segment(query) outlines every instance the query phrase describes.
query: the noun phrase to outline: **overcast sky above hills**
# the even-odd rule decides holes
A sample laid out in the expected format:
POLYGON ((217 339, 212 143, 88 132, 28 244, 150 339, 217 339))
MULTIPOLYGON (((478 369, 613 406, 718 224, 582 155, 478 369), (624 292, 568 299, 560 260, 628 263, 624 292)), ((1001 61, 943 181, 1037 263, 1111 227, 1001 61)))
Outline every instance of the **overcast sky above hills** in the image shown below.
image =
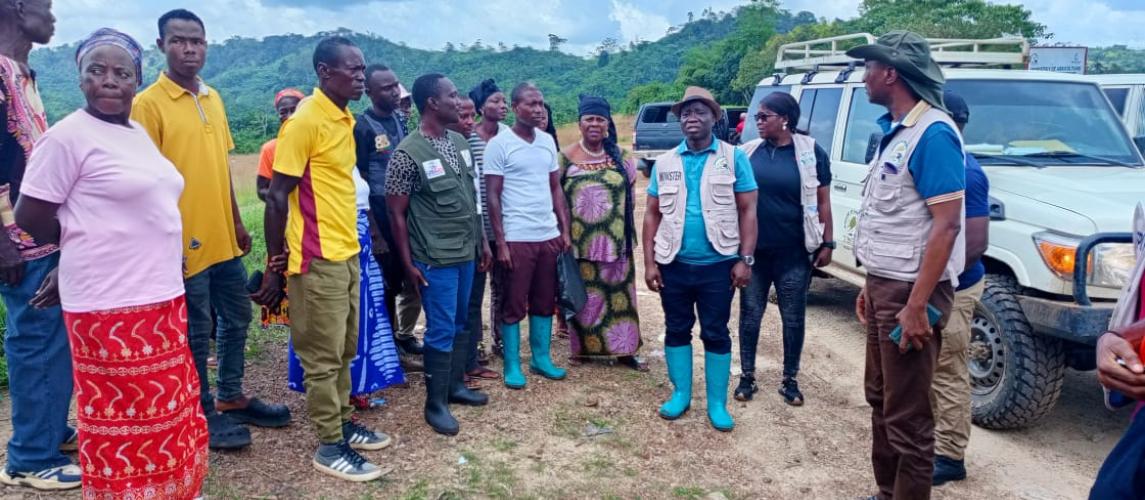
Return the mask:
MULTIPOLYGON (((664 35, 668 27, 684 23, 690 10, 698 16, 706 6, 722 12, 748 2, 741 0, 433 0, 195 0, 54 0, 54 12, 59 20, 53 44, 73 43, 98 27, 109 26, 124 30, 151 46, 157 35, 155 24, 157 17, 171 8, 190 7, 205 20, 209 39, 216 42, 233 36, 254 37, 287 33, 311 34, 340 27, 377 34, 418 48, 441 49, 447 42, 469 44, 479 39, 484 43, 547 47, 549 32, 568 39, 565 51, 584 56, 605 37, 616 37, 624 43, 634 40, 656 40, 664 35)), ((1145 47, 1145 0, 1025 0, 1020 2, 1055 34, 1054 41, 1096 46, 1124 44, 1139 48, 1145 47)), ((845 18, 855 17, 860 0, 782 0, 784 7, 792 11, 810 10, 820 17, 845 18)))

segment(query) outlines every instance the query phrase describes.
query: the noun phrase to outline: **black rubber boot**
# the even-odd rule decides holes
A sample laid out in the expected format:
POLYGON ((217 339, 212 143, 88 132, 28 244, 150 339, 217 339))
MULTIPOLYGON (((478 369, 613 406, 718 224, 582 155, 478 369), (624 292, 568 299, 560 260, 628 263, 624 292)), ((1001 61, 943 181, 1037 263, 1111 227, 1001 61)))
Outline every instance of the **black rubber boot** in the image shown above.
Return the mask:
POLYGON ((448 399, 449 403, 470 406, 483 406, 488 404, 489 398, 486 394, 467 388, 464 382, 465 371, 468 354, 470 336, 468 331, 462 330, 457 332, 453 344, 453 350, 450 356, 451 361, 450 386, 448 399))
POLYGON ((424 353, 426 389, 425 420, 436 433, 453 436, 459 433, 459 424, 450 412, 448 405, 449 393, 451 381, 451 357, 449 353, 442 352, 426 346, 424 353))

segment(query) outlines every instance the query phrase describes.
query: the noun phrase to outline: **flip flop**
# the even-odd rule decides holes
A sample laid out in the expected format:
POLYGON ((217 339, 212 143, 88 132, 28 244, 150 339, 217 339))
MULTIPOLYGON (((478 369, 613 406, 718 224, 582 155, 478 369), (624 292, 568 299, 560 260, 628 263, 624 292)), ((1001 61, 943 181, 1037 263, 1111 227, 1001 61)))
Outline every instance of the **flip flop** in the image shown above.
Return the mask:
POLYGON ((484 367, 479 366, 479 367, 467 373, 466 375, 475 379, 492 380, 497 380, 501 378, 501 375, 497 372, 484 367))

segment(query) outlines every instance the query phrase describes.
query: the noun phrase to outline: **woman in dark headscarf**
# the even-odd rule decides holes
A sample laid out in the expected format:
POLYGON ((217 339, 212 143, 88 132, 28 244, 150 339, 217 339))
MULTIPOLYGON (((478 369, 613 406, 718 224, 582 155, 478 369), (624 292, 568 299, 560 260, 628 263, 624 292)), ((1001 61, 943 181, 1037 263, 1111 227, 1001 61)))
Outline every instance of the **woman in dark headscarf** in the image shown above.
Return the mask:
POLYGON ((580 96, 579 121, 580 140, 562 151, 560 159, 562 185, 570 212, 572 245, 587 289, 588 300, 584 308, 571 320, 570 349, 571 359, 613 358, 634 369, 645 371, 647 367, 635 355, 642 344, 635 291, 635 272, 633 256, 636 239, 633 191, 636 171, 626 152, 617 146, 617 133, 608 102, 596 96, 580 96))
MULTIPOLYGON (((484 181, 484 153, 487 143, 500 132, 509 129, 502 123, 508 112, 508 108, 505 95, 492 78, 483 81, 468 93, 481 120, 474 128, 468 139, 476 173, 476 177, 480 190, 481 214, 488 214, 487 196, 484 181)), ((467 355, 466 378, 493 380, 500 378, 499 373, 482 366, 480 354, 485 350, 481 348, 482 334, 482 306, 484 299, 487 273, 477 273, 474 277, 468 312, 469 345, 467 355)), ((496 338, 500 331, 499 323, 500 299, 497 286, 492 286, 491 291, 491 330, 496 338)), ((493 235, 488 218, 483 215, 483 224, 486 235, 491 241, 493 235)), ((495 272, 487 275, 495 277, 495 272)))
POLYGON ((61 253, 58 275, 50 275, 31 304, 40 308, 60 299, 71 346, 79 424, 79 458, 84 498, 129 498, 188 499, 198 497, 208 464, 208 433, 199 399, 200 383, 187 342, 187 313, 180 263, 183 259, 182 226, 178 204, 184 185, 182 176, 160 152, 143 128, 129 118, 135 93, 141 82, 142 47, 127 35, 105 27, 78 45, 76 57, 86 107, 57 122, 40 140, 30 157, 15 214, 17 222, 39 242, 59 242, 61 253))

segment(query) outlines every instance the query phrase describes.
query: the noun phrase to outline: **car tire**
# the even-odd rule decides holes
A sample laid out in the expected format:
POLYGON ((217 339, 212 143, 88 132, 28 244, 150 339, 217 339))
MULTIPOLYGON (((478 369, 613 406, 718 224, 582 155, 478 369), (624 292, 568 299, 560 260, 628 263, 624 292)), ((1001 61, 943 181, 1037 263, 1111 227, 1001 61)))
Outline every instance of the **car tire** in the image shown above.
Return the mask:
POLYGON ((1011 429, 1029 426, 1044 417, 1055 405, 1061 391, 1066 362, 1064 346, 1060 340, 1036 334, 1025 317, 1017 298, 1021 293, 1021 287, 1013 277, 993 274, 987 276, 985 290, 972 318, 969 366, 972 389, 972 419, 975 424, 988 429, 1011 429))

